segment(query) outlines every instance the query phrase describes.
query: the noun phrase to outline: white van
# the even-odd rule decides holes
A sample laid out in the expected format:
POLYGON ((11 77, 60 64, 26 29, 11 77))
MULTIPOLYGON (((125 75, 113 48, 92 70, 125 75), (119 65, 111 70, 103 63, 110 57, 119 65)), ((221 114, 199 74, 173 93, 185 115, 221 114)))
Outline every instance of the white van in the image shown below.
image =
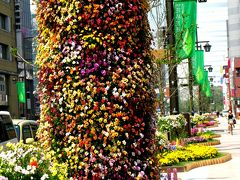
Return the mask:
POLYGON ((9 142, 15 143, 18 142, 16 135, 15 129, 13 125, 12 119, 9 112, 5 111, 0 111, 0 146, 4 146, 9 142))

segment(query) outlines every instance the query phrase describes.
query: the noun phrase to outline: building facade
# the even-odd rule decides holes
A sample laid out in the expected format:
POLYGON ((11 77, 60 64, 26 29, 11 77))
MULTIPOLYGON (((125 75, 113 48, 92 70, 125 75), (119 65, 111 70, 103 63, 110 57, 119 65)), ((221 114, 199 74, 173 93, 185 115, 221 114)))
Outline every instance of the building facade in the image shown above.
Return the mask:
POLYGON ((228 37, 228 57, 230 60, 229 76, 230 94, 231 106, 230 108, 237 117, 240 116, 240 10, 240 2, 235 0, 228 0, 228 19, 227 23, 228 37))
POLYGON ((17 92, 16 83, 18 79, 17 68, 17 63, 16 58, 13 57, 11 53, 11 48, 15 48, 16 46, 15 26, 15 22, 14 1, 12 0, 0 0, 0 110, 4 110, 9 111, 14 118, 19 116, 19 109, 18 105, 17 92))
POLYGON ((34 106, 34 97, 33 93, 34 89, 33 82, 33 55, 32 42, 33 38, 32 27, 32 19, 30 7, 30 0, 15 0, 15 8, 16 30, 16 44, 19 55, 23 58, 17 58, 18 66, 18 80, 25 83, 25 91, 26 103, 19 103, 19 107, 20 115, 21 117, 29 119, 33 119, 35 115, 34 106))

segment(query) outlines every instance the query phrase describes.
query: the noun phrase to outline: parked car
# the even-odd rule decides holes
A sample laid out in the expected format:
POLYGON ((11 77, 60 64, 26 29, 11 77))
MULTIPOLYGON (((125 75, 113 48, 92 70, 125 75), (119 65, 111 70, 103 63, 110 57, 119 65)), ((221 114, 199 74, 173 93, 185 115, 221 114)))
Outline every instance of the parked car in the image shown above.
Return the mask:
POLYGON ((10 113, 7 111, 0 111, 0 146, 2 146, 4 147, 8 142, 15 143, 17 142, 17 138, 15 129, 13 125, 12 119, 10 113))
POLYGON ((20 141, 22 140, 23 142, 28 144, 34 142, 36 139, 36 133, 38 128, 38 124, 37 121, 33 120, 16 119, 13 119, 13 124, 14 124, 17 135, 18 141, 20 141))

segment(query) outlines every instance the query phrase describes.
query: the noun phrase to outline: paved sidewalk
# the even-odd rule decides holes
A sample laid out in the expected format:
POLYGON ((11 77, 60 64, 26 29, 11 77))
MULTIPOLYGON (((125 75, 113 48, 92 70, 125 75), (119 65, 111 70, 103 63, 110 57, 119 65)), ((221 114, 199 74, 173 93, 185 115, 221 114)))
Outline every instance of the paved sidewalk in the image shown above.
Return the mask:
POLYGON ((219 151, 231 153, 232 155, 232 160, 229 161, 224 163, 196 168, 188 172, 186 172, 178 173, 178 178, 182 179, 183 180, 212 180, 210 179, 219 180, 240 180, 240 120, 238 120, 233 131, 233 135, 228 134, 227 129, 227 122, 226 118, 221 118, 218 119, 220 123, 218 127, 212 128, 211 129, 216 131, 218 134, 222 134, 220 138, 217 138, 220 140, 221 144, 216 146, 219 150, 219 151))

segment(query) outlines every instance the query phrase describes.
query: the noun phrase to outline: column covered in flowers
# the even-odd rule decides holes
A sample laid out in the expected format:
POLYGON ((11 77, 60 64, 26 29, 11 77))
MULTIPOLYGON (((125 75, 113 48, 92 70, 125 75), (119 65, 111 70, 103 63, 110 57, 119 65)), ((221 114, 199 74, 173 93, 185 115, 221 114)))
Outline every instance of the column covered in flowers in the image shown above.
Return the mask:
POLYGON ((67 163, 69 176, 74 178, 85 177, 89 179, 95 178, 114 179, 132 179, 137 178, 154 179, 155 171, 153 159, 153 136, 155 132, 155 127, 152 116, 153 112, 153 94, 151 82, 152 65, 150 51, 151 38, 147 18, 147 3, 143 0, 86 0, 82 1, 74 0, 39 0, 37 6, 37 19, 39 27, 37 64, 39 68, 39 93, 41 105, 40 128, 38 134, 40 141, 44 147, 55 152, 55 156, 61 161, 67 163))

